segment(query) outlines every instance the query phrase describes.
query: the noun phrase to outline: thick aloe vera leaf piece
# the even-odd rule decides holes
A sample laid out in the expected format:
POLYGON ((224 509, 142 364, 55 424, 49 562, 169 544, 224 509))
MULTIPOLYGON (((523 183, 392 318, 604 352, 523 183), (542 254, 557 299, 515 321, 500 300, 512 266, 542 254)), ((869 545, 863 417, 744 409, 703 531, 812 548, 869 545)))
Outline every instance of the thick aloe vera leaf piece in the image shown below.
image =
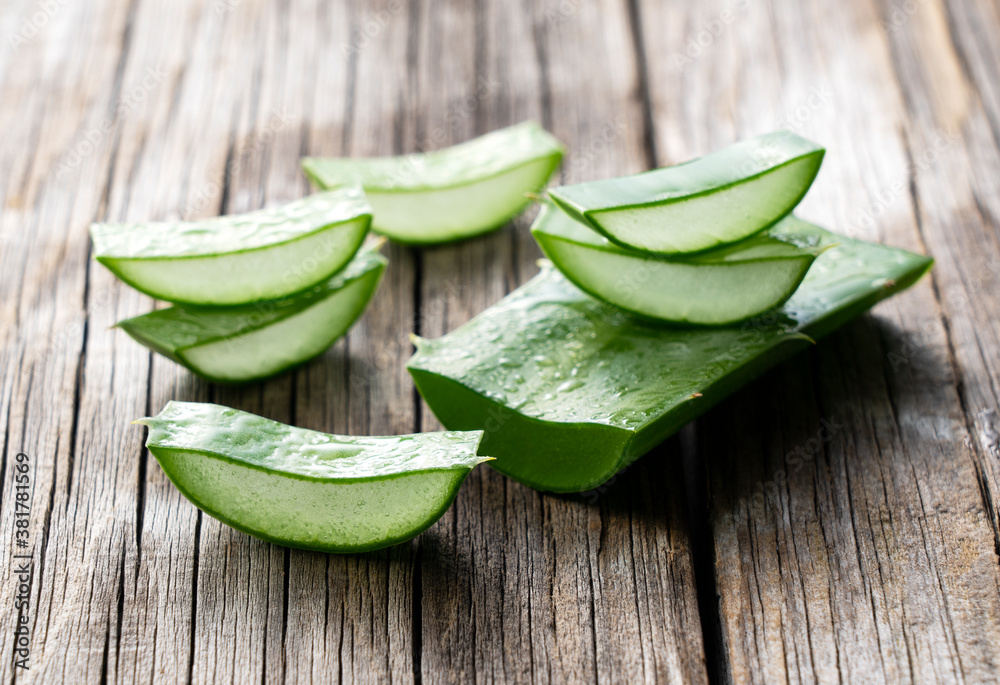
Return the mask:
POLYGON ((482 428, 486 433, 481 449, 497 458, 496 469, 541 491, 582 491, 597 486, 742 385, 881 300, 913 284, 930 266, 932 259, 902 250, 828 234, 823 243, 836 244, 818 257, 800 287, 782 309, 735 327, 677 329, 652 326, 579 290, 551 265, 544 265, 538 276, 455 331, 435 340, 417 340, 417 351, 407 365, 417 386, 433 412, 448 429, 482 428))
POLYGON ((540 191, 558 166, 564 151, 560 142, 533 122, 527 122, 496 131, 455 146, 432 152, 395 157, 354 159, 346 158, 305 158, 302 162, 303 170, 318 187, 325 188, 354 184, 363 186, 374 209, 373 229, 397 241, 410 244, 430 244, 454 241, 481 234, 501 226, 523 209, 530 199, 525 194, 540 191))
POLYGON ((126 283, 149 295, 166 301, 199 305, 233 305, 286 297, 327 279, 348 263, 363 241, 371 222, 371 208, 360 188, 352 187, 310 196, 281 207, 190 222, 169 222, 130 224, 92 224, 91 229, 95 257, 126 283))
POLYGON ((337 436, 287 425, 224 406, 203 403, 169 402, 158 415, 136 421, 149 427, 146 444, 172 482, 195 506, 226 524, 254 536, 284 546, 338 553, 367 551, 389 546, 412 538, 435 522, 448 509, 465 477, 478 464, 490 458, 476 455, 482 431, 425 433, 414 435, 371 437, 337 436))
POLYGON ((627 247, 662 254, 694 252, 741 240, 769 226, 790 212, 803 198, 818 172, 825 152, 823 148, 790 132, 780 131, 743 141, 689 162, 629 176, 553 188, 548 193, 556 203, 576 219, 589 224, 614 242, 627 247))
POLYGON ((790 216, 762 232, 738 242, 692 255, 664 257, 622 248, 555 208, 544 206, 532 227, 532 233, 547 257, 577 286, 593 296, 641 316, 672 323, 702 325, 721 325, 742 321, 779 306, 791 296, 822 249, 823 230, 790 216))
POLYGON ((121 321, 117 325, 138 342, 213 381, 231 383, 245 382, 269 377, 305 362, 322 353, 341 337, 362 314, 378 286, 386 265, 386 259, 373 250, 364 250, 357 255, 348 266, 326 282, 287 298, 231 307, 197 307, 178 305, 121 321))

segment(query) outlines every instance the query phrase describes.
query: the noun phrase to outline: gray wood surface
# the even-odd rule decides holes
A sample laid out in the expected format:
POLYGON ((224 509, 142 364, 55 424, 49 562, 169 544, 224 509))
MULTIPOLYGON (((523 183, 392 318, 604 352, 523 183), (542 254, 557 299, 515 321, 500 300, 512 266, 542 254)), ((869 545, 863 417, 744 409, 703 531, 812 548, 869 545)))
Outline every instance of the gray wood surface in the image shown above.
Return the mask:
POLYGON ((0 531, 0 672, 5 682, 992 682, 1000 678, 1000 46, 1000 8, 991 0, 852 0, 842 4, 786 0, 466 2, 197 0, 64 3, 14 0, 0 12, 0 531), (155 305, 90 260, 89 222, 206 217, 286 202, 310 192, 297 164, 301 155, 382 155, 439 148, 523 119, 537 119, 568 145, 562 181, 587 180, 679 162, 750 135, 784 127, 821 142, 830 150, 801 214, 842 232, 931 254, 938 260, 930 277, 734 396, 596 492, 565 496, 540 495, 486 468, 476 469, 443 519, 414 541, 381 552, 338 557, 280 548, 237 533, 187 504, 142 447, 143 431, 129 423, 174 399, 216 401, 320 431, 389 435, 440 427, 404 372, 411 330, 432 338, 461 324, 534 274, 539 253, 527 230, 533 210, 492 236, 424 251, 388 244, 389 270, 377 298, 357 326, 318 361, 266 383, 233 389, 205 383, 109 327, 155 305), (30 670, 14 669, 18 554, 30 554, 30 670), (13 474, 18 452, 31 460, 29 546, 17 549, 13 474))

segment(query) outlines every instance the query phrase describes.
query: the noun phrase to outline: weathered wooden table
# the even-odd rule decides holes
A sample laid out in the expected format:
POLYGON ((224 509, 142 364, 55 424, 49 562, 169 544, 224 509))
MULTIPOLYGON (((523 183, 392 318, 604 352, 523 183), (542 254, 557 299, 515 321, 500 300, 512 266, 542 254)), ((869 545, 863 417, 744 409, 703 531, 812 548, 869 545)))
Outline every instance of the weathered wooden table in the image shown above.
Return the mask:
POLYGON ((697 1, 402 2, 374 5, 317 0, 13 1, 3 4, 0 58, 0 433, 3 437, 0 643, 4 682, 594 681, 793 682, 995 681, 1000 675, 1000 413, 1000 11, 995 0, 697 1), (563 180, 599 178, 684 160, 750 135, 784 126, 829 146, 825 165, 800 214, 841 231, 934 255, 933 275, 736 395, 598 491, 577 497, 541 495, 482 467, 475 472, 444 519, 414 541, 383 552, 345 557, 292 551, 250 539, 201 514, 181 497, 142 447, 144 430, 129 423, 172 399, 216 401, 314 429, 355 434, 391 434, 438 428, 404 370, 412 329, 432 338, 457 326, 533 275, 538 255, 524 217, 489 237, 439 249, 386 248, 392 265, 365 319, 319 361, 270 382, 237 389, 209 385, 108 327, 153 305, 89 259, 90 221, 195 218, 283 203, 309 192, 297 163, 301 155, 380 155, 438 148, 529 117, 539 120, 569 145, 563 180), (18 509, 14 479, 18 452, 30 463, 30 498, 18 509), (16 630, 23 619, 31 670, 14 669, 16 630))

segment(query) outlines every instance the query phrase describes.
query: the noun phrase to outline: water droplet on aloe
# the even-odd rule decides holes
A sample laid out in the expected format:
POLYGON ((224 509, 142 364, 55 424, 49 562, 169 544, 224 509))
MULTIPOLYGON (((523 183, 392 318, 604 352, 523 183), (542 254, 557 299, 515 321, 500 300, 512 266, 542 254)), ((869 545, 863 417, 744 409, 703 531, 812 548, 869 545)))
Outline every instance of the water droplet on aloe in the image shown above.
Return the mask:
POLYGON ((585 384, 579 380, 572 379, 567 381, 566 381, 557 387, 557 392, 565 392, 574 390, 580 388, 585 384))

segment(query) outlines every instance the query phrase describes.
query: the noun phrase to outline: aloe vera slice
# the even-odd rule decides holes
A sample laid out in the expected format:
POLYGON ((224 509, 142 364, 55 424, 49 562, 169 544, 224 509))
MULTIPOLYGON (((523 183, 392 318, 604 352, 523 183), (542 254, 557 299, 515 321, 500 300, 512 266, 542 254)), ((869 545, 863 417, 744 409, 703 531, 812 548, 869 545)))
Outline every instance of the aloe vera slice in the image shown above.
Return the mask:
POLYGON ((769 226, 791 211, 803 198, 819 170, 825 149, 788 131, 779 131, 743 141, 689 162, 629 176, 553 188, 548 192, 552 199, 573 217, 592 226, 612 241, 624 246, 661 254, 694 252, 741 240, 769 226))
POLYGON ((439 420, 450 429, 483 428, 486 433, 481 449, 497 458, 494 468, 541 491, 580 491, 596 487, 697 416, 758 375, 879 301, 913 284, 929 267, 933 260, 906 251, 824 233, 823 244, 836 244, 818 257, 800 287, 779 312, 735 327, 677 329, 651 326, 582 292, 550 265, 544 265, 538 276, 455 331, 435 340, 417 340, 417 351, 407 364, 417 387, 439 420))
POLYGON ((490 458, 476 455, 482 431, 430 433, 383 437, 338 436, 295 427, 220 405, 170 401, 158 415, 136 421, 149 427, 146 445, 175 486, 198 508, 228 525, 266 541, 290 547, 341 553, 379 549, 410 539, 434 523, 450 505, 466 476, 476 465, 490 458))
POLYGON ((455 241, 487 232, 502 225, 523 209, 530 199, 525 194, 541 191, 558 165, 564 152, 560 142, 533 122, 527 122, 496 131, 464 143, 433 152, 394 157, 356 159, 344 158, 305 158, 302 162, 303 170, 318 187, 329 188, 355 184, 363 186, 374 209, 373 229, 401 243, 428 244, 455 241))
POLYGON ((233 305, 283 297, 303 290, 332 276, 350 260, 364 239, 370 224, 372 210, 360 188, 353 187, 307 197, 277 208, 190 222, 169 222, 134 224, 92 224, 91 233, 96 258, 130 286, 165 301, 201 305, 233 305))
POLYGON ((344 334, 363 312, 378 286, 386 265, 386 259, 373 250, 364 250, 345 268, 326 282, 287 298, 239 306, 206 308, 178 305, 121 321, 117 325, 138 342, 210 380, 231 383, 251 381, 271 376, 305 362, 322 353, 344 334))
POLYGON ((531 230, 546 256, 578 287, 595 297, 639 315, 672 323, 717 325, 743 321, 780 305, 792 295, 820 251, 821 230, 790 215, 762 232, 738 242, 692 255, 665 257, 619 247, 558 209, 544 205, 531 230))

